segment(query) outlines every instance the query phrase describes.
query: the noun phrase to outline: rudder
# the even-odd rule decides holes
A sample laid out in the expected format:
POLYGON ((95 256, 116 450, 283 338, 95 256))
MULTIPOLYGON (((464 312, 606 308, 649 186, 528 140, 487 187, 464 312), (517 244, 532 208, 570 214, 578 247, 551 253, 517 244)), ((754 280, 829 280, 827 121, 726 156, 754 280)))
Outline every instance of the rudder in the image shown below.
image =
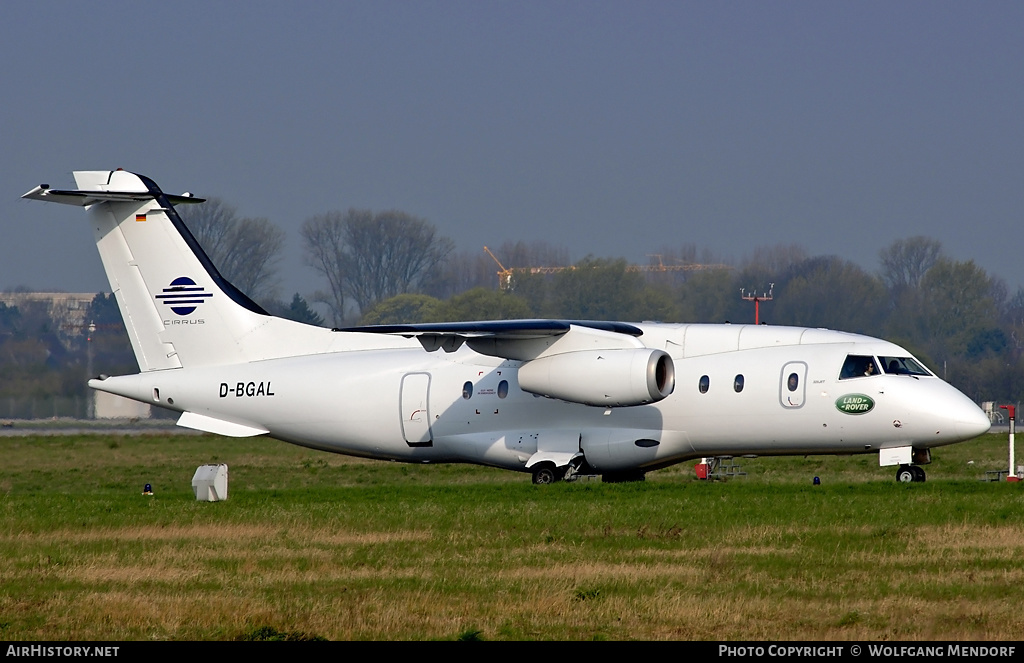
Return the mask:
POLYGON ((76 205, 86 207, 104 268, 127 328, 141 371, 148 371, 188 366, 219 365, 249 361, 276 354, 266 343, 300 327, 321 332, 327 331, 272 317, 222 277, 174 210, 174 204, 203 201, 189 196, 165 195, 151 179, 122 170, 110 171, 75 171, 77 190, 55 190, 43 185, 25 194, 25 198, 76 205))

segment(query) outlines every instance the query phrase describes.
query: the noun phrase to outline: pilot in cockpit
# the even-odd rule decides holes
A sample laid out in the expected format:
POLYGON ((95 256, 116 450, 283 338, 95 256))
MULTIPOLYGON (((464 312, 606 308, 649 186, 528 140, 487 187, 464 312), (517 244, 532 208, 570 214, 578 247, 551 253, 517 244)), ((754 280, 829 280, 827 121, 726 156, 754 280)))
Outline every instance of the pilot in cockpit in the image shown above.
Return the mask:
POLYGON ((847 379, 879 375, 878 367, 875 361, 874 357, 862 355, 848 355, 841 371, 840 375, 840 379, 847 379))

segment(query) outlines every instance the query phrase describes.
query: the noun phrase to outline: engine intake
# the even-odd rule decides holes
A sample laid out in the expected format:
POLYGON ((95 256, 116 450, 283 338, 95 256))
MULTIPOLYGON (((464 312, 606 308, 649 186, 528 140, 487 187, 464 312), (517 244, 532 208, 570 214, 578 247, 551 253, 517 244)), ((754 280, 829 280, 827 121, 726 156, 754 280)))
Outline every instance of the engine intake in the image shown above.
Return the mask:
POLYGON ((518 371, 519 386, 526 391, 582 404, 602 406, 636 406, 660 401, 673 392, 675 381, 674 364, 670 356, 662 350, 643 348, 576 351, 544 357, 526 362, 518 371))

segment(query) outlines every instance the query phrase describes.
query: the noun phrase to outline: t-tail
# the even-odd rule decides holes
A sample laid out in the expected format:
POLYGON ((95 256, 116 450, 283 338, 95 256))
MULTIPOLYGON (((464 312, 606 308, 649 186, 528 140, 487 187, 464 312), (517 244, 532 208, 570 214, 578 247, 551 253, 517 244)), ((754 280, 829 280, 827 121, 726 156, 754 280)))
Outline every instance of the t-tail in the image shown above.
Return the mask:
POLYGON ((166 195, 151 179, 122 170, 108 171, 75 171, 76 190, 58 190, 42 184, 22 197, 85 207, 109 282, 123 318, 140 368, 143 372, 183 367, 232 364, 278 357, 285 346, 305 353, 325 351, 331 344, 331 330, 309 326, 272 316, 223 278, 174 209, 175 204, 204 202, 188 194, 166 195))

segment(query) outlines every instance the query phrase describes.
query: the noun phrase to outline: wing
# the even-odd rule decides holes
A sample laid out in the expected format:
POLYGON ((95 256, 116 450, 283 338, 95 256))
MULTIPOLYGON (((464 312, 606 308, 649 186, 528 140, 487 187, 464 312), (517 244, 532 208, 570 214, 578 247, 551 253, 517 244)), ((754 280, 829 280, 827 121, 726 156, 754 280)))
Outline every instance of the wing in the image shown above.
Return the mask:
POLYGON ((338 331, 393 334, 416 338, 429 353, 440 348, 451 353, 464 344, 477 353, 523 362, 517 373, 520 388, 526 391, 578 403, 608 407, 641 405, 658 401, 669 395, 674 387, 674 365, 668 354, 662 350, 645 347, 639 339, 643 331, 628 323, 554 320, 517 320, 510 321, 438 323, 357 327, 338 331))
POLYGON ((440 348, 450 353, 456 350, 464 343, 480 354, 524 361, 536 359, 542 356, 586 349, 623 349, 644 347, 637 339, 644 333, 635 326, 620 322, 553 320, 513 320, 509 321, 484 321, 365 326, 340 329, 335 331, 401 335, 408 338, 415 337, 429 353, 440 348))

